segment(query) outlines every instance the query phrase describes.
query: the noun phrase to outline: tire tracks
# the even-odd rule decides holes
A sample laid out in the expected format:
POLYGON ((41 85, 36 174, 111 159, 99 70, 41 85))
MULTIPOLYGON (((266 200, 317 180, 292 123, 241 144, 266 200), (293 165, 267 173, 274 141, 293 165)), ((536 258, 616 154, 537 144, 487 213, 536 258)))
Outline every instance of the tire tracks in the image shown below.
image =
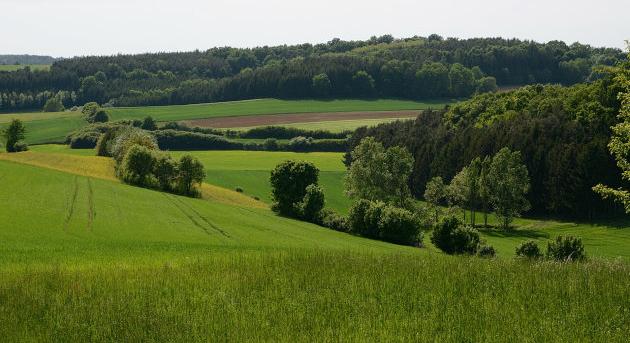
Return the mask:
POLYGON ((203 221, 211 229, 228 238, 231 238, 226 232, 211 222, 197 211, 193 207, 189 206, 175 196, 164 193, 162 193, 168 200, 196 226, 204 231, 206 234, 211 235, 209 228, 203 225, 196 218, 195 220, 195 215, 203 221), (194 215, 189 214, 188 211, 192 212, 194 215))
POLYGON ((89 231, 93 231, 93 222, 96 215, 96 213, 94 203, 94 194, 92 185, 91 178, 87 178, 88 196, 88 229, 89 231))
POLYGON ((63 230, 67 232, 69 229, 69 223, 73 215, 77 197, 78 193, 78 182, 77 177, 76 175, 73 179, 73 189, 70 198, 70 203, 71 204, 67 205, 68 209, 64 222, 64 226, 63 230))

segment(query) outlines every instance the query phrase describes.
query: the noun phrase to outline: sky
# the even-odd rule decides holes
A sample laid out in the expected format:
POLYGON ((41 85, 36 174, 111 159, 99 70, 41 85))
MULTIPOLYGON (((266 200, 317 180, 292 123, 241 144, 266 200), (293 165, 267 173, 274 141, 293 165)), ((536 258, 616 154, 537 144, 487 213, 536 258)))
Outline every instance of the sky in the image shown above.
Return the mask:
POLYGON ((326 42, 336 37, 346 40, 367 39, 374 35, 391 34, 395 37, 427 36, 434 33, 447 37, 467 38, 474 37, 496 37, 529 39, 540 42, 563 40, 569 44, 577 41, 596 46, 625 48, 624 40, 630 40, 630 0, 479 0, 473 1, 437 0, 429 1, 415 0, 258 0, 170 0, 2 0, 0 15, 0 32, 4 33, 0 45, 0 54, 37 54, 61 57, 126 53, 203 50, 217 46, 249 47, 271 45, 326 42))

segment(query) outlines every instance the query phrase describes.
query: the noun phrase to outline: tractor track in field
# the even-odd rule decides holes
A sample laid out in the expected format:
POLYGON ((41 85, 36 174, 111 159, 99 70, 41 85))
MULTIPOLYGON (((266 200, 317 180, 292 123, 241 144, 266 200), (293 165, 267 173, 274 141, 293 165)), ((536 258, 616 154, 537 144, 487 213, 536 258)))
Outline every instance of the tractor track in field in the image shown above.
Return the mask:
POLYGON ((87 178, 88 194, 88 230, 91 231, 93 230, 93 224, 96 213, 94 203, 94 194, 92 185, 91 178, 87 178))
POLYGON ((230 238, 230 237, 226 232, 215 225, 197 211, 192 208, 184 203, 174 195, 169 195, 165 193, 162 193, 168 200, 170 202, 183 214, 196 226, 204 231, 206 234, 211 235, 209 229, 214 230, 225 237, 230 238), (209 228, 203 225, 196 218, 195 220, 195 215, 203 221, 209 228), (192 216, 186 209, 193 213, 192 216))
POLYGON ((68 232, 69 227, 69 223, 73 215, 77 197, 78 195, 78 187, 79 189, 77 177, 76 175, 73 179, 73 189, 69 200, 69 205, 67 205, 68 210, 64 221, 64 226, 63 230, 68 232))

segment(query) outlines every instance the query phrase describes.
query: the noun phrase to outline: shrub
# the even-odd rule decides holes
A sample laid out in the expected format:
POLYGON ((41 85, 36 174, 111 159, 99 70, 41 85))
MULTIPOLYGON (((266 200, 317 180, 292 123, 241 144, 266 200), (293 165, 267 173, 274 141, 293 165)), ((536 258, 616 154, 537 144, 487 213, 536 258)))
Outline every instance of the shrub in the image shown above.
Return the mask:
POLYGON ((306 187, 306 192, 303 199, 300 203, 296 204, 297 208, 296 211, 299 212, 301 218, 308 221, 316 223, 321 223, 321 212, 325 205, 325 199, 323 190, 317 184, 311 184, 306 187))
POLYGON ((28 145, 26 142, 22 141, 19 141, 13 144, 13 152, 19 152, 28 151, 29 149, 28 145))
POLYGON ((150 150, 158 150, 158 146, 154 137, 149 133, 143 130, 131 127, 128 127, 120 132, 116 137, 112 145, 112 150, 111 148, 112 155, 118 164, 120 164, 125 156, 129 148, 130 148, 134 145, 144 146, 150 150))
POLYGON ((199 192, 196 186, 202 182, 206 175, 203 164, 195 157, 188 155, 183 155, 180 159, 177 170, 178 170, 177 178, 176 179, 178 191, 182 194, 192 196, 198 196, 199 192))
POLYGON ((58 96, 56 96, 47 100, 43 108, 43 112, 61 112, 65 110, 65 108, 61 100, 58 96))
POLYGON ((263 149, 269 151, 274 151, 278 150, 279 146, 276 138, 267 138, 263 143, 263 149))
POLYGON ((155 162, 153 166, 153 173, 157 180, 159 185, 160 189, 167 191, 173 190, 173 186, 172 186, 176 179, 177 175, 177 164, 169 155, 165 154, 161 154, 156 156, 155 162))
POLYGON ((151 116, 146 116, 148 117, 145 117, 142 123, 141 128, 145 130, 152 131, 157 130, 157 125, 155 121, 151 116))
POLYGON ((420 229, 420 225, 412 213, 404 209, 391 206, 385 206, 382 211, 378 222, 379 238, 385 241, 393 243, 410 245, 416 243, 421 244, 422 235, 419 236, 420 229))
POLYGON ((243 144, 239 142, 233 142, 228 140, 221 136, 216 135, 182 131, 177 131, 168 129, 170 130, 158 130, 153 132, 153 133, 161 150, 239 150, 243 149, 243 144))
POLYGON ((101 134, 97 132, 82 132, 81 134, 75 135, 71 138, 69 146, 73 149, 91 149, 95 147, 99 138, 101 134))
POLYGON ((348 226, 349 232, 360 235, 365 235, 369 234, 370 230, 370 224, 366 220, 366 215, 372 204, 369 200, 359 199, 353 203, 349 211, 348 220, 348 226))
POLYGON ((319 170, 310 162, 288 160, 279 164, 272 170, 270 180, 272 190, 273 210, 283 215, 296 217, 300 214, 296 212, 296 204, 303 201, 306 191, 307 186, 312 184, 317 185, 318 183, 319 170))
POLYGON ((477 253, 479 257, 489 258, 493 258, 496 256, 496 252, 494 248, 492 246, 488 245, 483 245, 479 247, 478 253, 477 253))
POLYGON ((109 116, 105 110, 100 109, 91 117, 90 122, 95 123, 104 123, 109 121, 109 116))
POLYGON ((16 152, 16 145, 25 138, 25 127, 21 120, 17 119, 12 119, 11 123, 5 128, 0 131, 5 140, 4 139, 6 152, 16 152))
POLYGON ((475 229, 464 226, 460 219, 454 216, 450 215, 444 217, 435 227, 431 239, 432 243, 441 250, 448 254, 476 254, 480 240, 479 234, 475 229))
POLYGON ((278 126, 265 126, 250 129, 239 133, 239 137, 244 138, 264 139, 264 138, 287 139, 291 139, 297 137, 310 137, 316 139, 344 139, 352 132, 348 131, 335 133, 323 130, 308 130, 297 128, 278 126))
POLYGON ((535 241, 530 240, 522 243, 516 248, 516 256, 526 258, 533 259, 537 259, 543 256, 539 247, 535 241))
POLYGON ((321 221, 320 225, 332 229, 336 231, 347 232, 348 230, 348 222, 346 218, 333 210, 328 209, 324 209, 321 213, 321 221))
POLYGON ((243 189, 241 187, 237 187, 236 186, 235 191, 239 193, 243 193, 243 189))
POLYGON ((153 151, 144 146, 134 144, 129 148, 124 157, 120 171, 124 182, 141 186, 146 186, 150 184, 150 178, 156 159, 153 151))
POLYGON ((311 137, 306 137, 300 136, 291 139, 285 146, 286 151, 303 152, 321 151, 330 152, 345 152, 347 148, 347 139, 329 139, 315 140, 311 137))
POLYGON ((570 236, 558 236, 555 240, 548 243, 546 254, 548 258, 558 261, 581 261, 586 259, 586 256, 581 238, 570 236))

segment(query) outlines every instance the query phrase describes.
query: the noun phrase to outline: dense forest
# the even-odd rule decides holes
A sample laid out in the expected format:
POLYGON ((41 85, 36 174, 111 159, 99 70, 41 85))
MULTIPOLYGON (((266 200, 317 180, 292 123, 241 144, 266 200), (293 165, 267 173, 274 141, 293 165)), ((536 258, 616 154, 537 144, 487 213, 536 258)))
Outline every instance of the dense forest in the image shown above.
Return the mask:
POLYGON ((58 95, 67 107, 93 101, 114 106, 132 106, 198 103, 266 97, 291 98, 352 98, 393 97, 415 99, 447 97, 463 97, 496 90, 498 86, 544 83, 559 83, 567 85, 599 79, 600 75, 592 70, 594 66, 613 65, 626 57, 619 49, 597 48, 577 43, 569 45, 555 40, 547 43, 499 38, 469 39, 443 38, 437 35, 399 39, 386 35, 363 41, 346 41, 334 39, 326 43, 240 49, 225 47, 202 51, 132 55, 80 57, 56 61, 48 71, 23 70, 0 73, 0 111, 41 108, 48 98, 58 95))
MULTIPOLYGON (((602 71, 602 77, 594 82, 567 87, 556 85, 533 85, 502 93, 482 94, 442 111, 426 111, 414 121, 402 121, 356 130, 349 143, 351 149, 367 136, 373 136, 387 147, 401 145, 409 149, 415 159, 410 185, 412 191, 418 198, 423 195, 428 181, 433 177, 439 176, 449 180, 476 157, 491 156, 504 147, 521 152, 531 180, 531 188, 528 196, 532 214, 589 218, 608 216, 620 210, 591 190, 598 182, 616 188, 622 185, 620 171, 607 147, 611 134, 610 127, 616 123, 620 105, 617 95, 621 88, 615 80, 613 71, 611 75, 602 71)), ((349 153, 346 163, 350 163, 349 153)))

